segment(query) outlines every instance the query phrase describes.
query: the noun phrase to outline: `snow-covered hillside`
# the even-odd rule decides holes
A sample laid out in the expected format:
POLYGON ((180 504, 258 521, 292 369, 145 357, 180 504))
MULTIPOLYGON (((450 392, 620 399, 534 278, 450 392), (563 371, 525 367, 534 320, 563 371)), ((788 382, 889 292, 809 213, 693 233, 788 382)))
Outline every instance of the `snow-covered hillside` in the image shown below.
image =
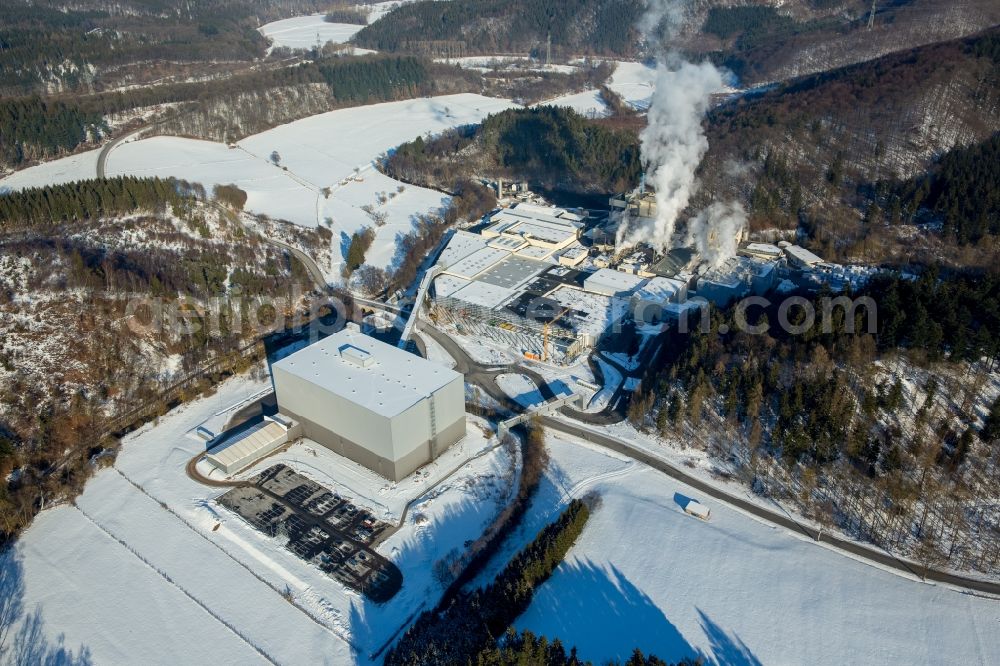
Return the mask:
MULTIPOLYGON (((368 264, 383 268, 393 263, 397 235, 409 233, 416 216, 435 212, 447 204, 447 197, 431 190, 404 185, 379 173, 373 166, 377 156, 416 136, 437 133, 452 127, 480 122, 485 116, 514 106, 511 101, 470 94, 458 94, 338 110, 314 116, 249 137, 231 147, 218 143, 175 137, 158 137, 121 143, 107 156, 107 176, 125 175, 174 177, 204 184, 208 189, 217 184, 235 184, 248 193, 247 210, 311 228, 323 224, 333 231, 334 266, 328 279, 339 280, 339 260, 353 232, 375 225, 373 213, 386 213, 386 223, 377 229, 376 241, 367 254, 368 264)), ((17 189, 94 177, 96 154, 88 153, 26 169, 0 181, 0 189, 17 189)))

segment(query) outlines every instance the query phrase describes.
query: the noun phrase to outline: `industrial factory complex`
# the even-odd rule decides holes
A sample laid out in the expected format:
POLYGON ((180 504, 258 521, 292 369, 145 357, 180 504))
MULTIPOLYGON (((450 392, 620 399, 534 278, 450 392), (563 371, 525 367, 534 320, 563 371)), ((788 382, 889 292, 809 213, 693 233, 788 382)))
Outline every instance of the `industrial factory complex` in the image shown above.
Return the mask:
POLYGON ((591 221, 585 211, 574 211, 522 202, 496 212, 478 232, 457 231, 438 259, 438 274, 430 291, 438 318, 465 334, 485 338, 532 359, 559 362, 569 361, 590 351, 621 325, 646 326, 677 320, 709 302, 722 306, 750 294, 761 295, 777 287, 784 273, 820 270, 830 266, 808 250, 786 242, 777 245, 750 243, 719 267, 700 271, 700 258, 688 249, 678 248, 661 255, 641 246, 616 255, 614 245, 615 228, 624 214, 645 217, 655 216, 655 202, 650 195, 612 198, 611 216, 591 221))

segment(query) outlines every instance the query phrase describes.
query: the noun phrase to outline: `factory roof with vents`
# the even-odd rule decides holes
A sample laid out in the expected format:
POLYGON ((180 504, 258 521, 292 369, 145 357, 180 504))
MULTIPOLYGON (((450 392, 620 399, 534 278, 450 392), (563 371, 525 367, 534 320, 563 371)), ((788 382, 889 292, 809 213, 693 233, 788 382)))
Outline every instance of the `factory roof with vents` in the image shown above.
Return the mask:
POLYGON ((392 418, 460 377, 457 372, 350 329, 345 329, 274 363, 274 369, 285 372, 388 418, 392 418))

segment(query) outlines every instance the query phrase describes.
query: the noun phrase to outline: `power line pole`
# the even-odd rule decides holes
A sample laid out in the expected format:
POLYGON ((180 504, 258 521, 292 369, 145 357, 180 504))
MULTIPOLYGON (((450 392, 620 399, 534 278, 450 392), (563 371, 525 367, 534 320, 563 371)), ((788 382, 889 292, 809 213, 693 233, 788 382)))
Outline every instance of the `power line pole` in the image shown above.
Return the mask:
POLYGON ((877 0, 873 0, 871 9, 867 25, 867 29, 870 30, 873 28, 874 24, 877 0))

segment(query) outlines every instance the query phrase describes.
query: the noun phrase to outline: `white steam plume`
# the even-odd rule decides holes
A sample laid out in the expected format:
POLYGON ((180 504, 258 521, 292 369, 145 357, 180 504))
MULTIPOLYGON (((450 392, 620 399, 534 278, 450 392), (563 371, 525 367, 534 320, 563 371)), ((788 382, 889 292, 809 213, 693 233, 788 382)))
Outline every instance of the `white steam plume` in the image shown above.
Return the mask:
POLYGON ((669 248, 677 218, 687 206, 696 189, 695 172, 709 145, 701 125, 704 116, 709 107, 710 95, 722 86, 723 80, 720 72, 710 63, 693 64, 685 61, 673 67, 661 61, 658 65, 655 89, 648 114, 648 124, 640 136, 643 160, 648 169, 648 179, 655 189, 657 217, 646 224, 624 224, 619 228, 617 239, 619 247, 644 242, 661 251, 669 248))
POLYGON ((746 214, 741 204, 735 200, 727 203, 716 202, 699 212, 698 215, 688 221, 685 245, 694 247, 709 268, 717 267, 736 254, 739 239, 746 223, 746 214))
MULTIPOLYGON (((623 219, 617 231, 617 247, 622 248, 643 242, 661 251, 671 247, 677 220, 698 188, 695 173, 709 146, 701 123, 709 108, 711 94, 720 89, 724 82, 722 73, 710 63, 694 64, 683 60, 678 54, 658 48, 656 84, 648 114, 648 124, 640 136, 643 159, 649 179, 655 189, 657 217, 649 221, 623 219)), ((720 264, 735 253, 737 235, 745 224, 745 214, 741 205, 734 202, 729 204, 714 204, 688 221, 687 244, 692 244, 712 266, 720 264)), ((690 0, 650 0, 639 26, 647 43, 654 47, 675 37, 690 0)))

